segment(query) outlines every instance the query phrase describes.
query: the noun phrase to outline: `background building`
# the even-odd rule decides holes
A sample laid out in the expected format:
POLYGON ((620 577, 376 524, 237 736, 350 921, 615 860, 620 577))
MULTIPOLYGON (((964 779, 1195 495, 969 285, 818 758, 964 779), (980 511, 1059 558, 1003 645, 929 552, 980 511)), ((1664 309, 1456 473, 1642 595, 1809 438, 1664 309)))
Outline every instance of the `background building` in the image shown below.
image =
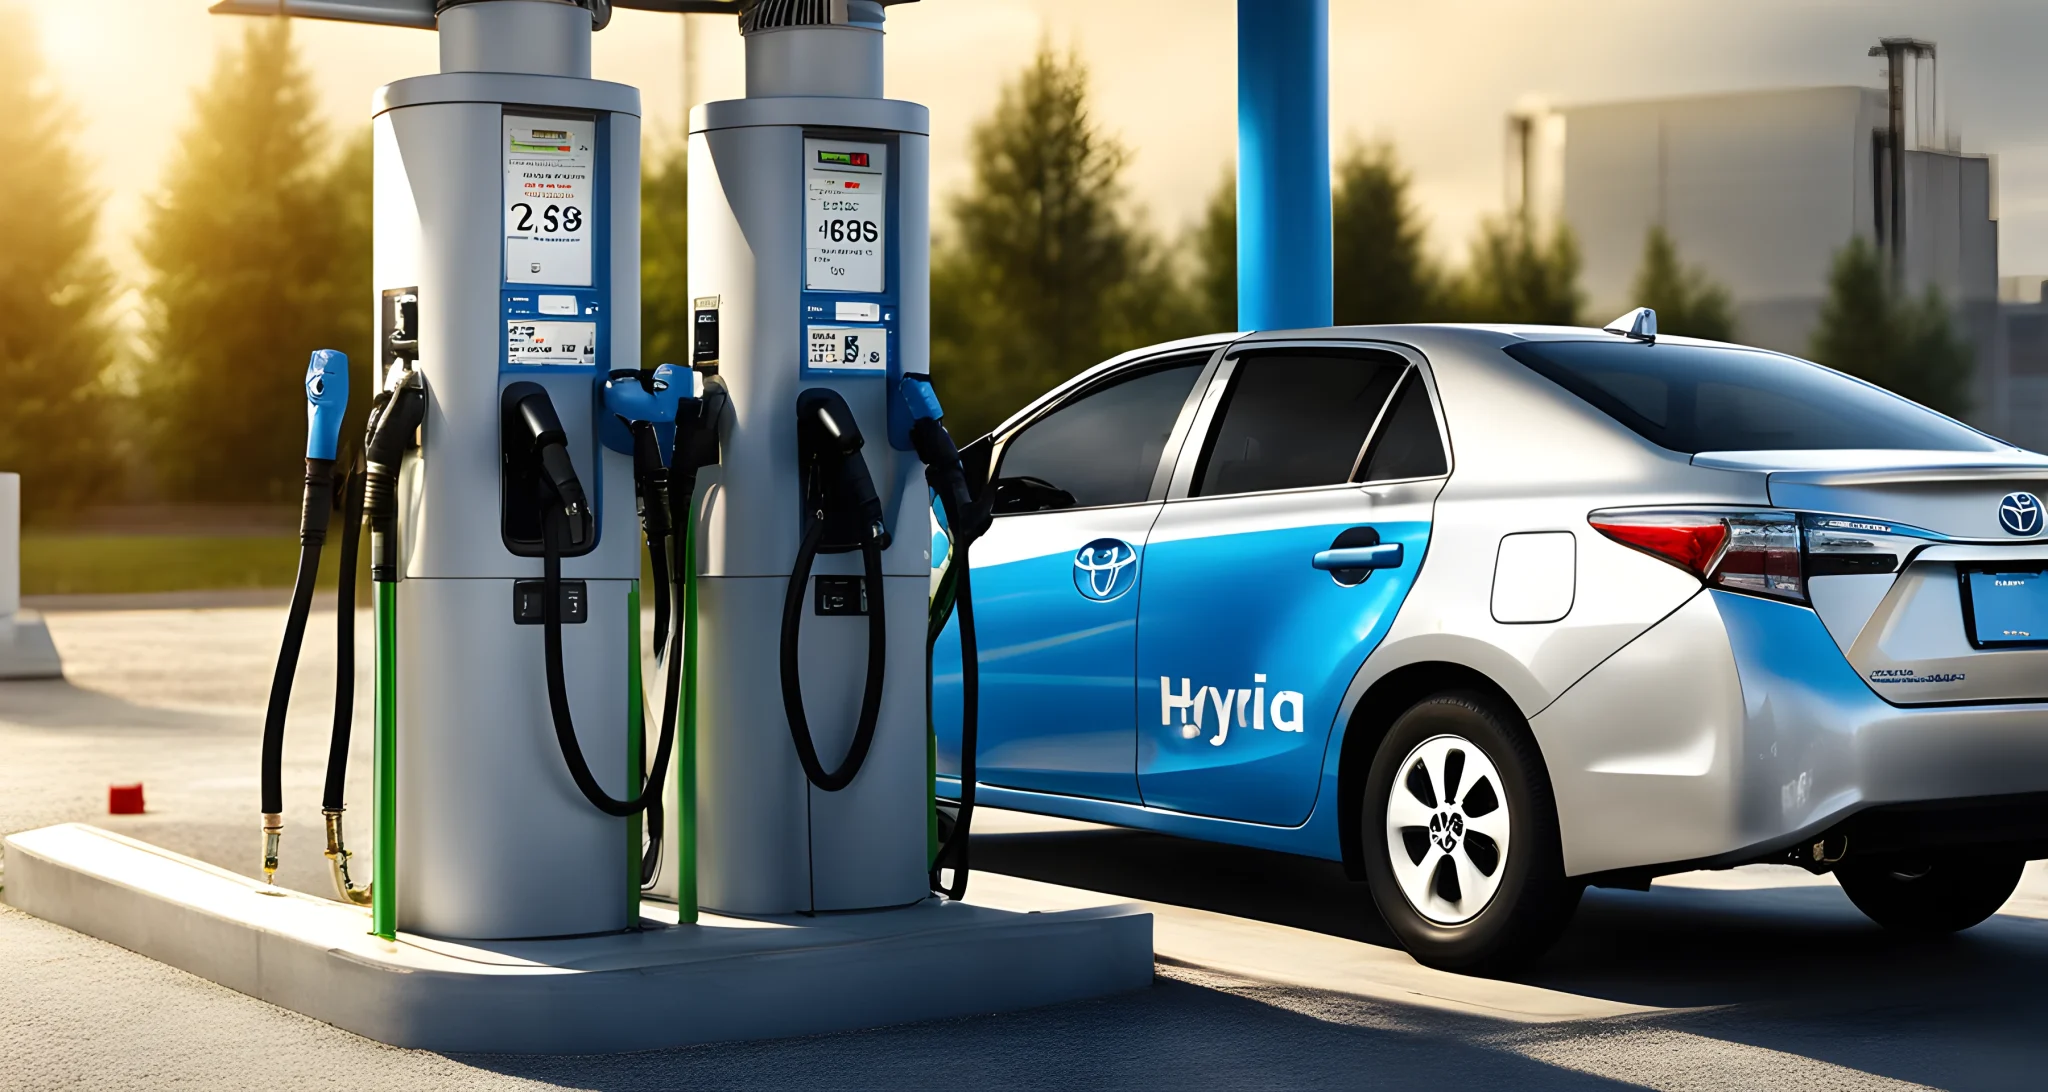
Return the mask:
MULTIPOLYGON (((1576 234, 1584 257, 1583 286, 1595 316, 1625 310, 1650 228, 1662 224, 1683 258, 1730 289, 1743 342, 1805 354, 1827 293, 1829 269, 1836 254, 1854 238, 1867 239, 1887 255, 1907 292, 1935 289, 1949 305, 1976 358, 1971 423, 2028 447, 2048 448, 2048 308, 2039 303, 2039 286, 2002 285, 1998 273, 1997 180, 1992 158, 1965 152, 1940 115, 1928 45, 1903 42, 1905 57, 1892 88, 1816 87, 1571 106, 1554 111, 1563 123, 1546 167, 1560 179, 1552 208, 1576 234), (1890 152, 1895 128, 1904 151, 1895 176, 1890 152)), ((1544 168, 1522 168, 1531 178, 1533 200, 1542 200, 1544 168)))

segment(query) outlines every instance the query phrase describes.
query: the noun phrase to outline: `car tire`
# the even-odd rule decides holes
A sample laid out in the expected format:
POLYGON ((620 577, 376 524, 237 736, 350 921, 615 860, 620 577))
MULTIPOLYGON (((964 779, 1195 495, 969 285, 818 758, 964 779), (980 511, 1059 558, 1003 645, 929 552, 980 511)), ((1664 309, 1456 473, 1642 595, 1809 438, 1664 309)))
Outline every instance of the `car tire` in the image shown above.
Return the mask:
POLYGON ((1361 810, 1361 841, 1368 885, 1385 923, 1409 953, 1426 966, 1468 973, 1496 975, 1518 969, 1548 949, 1568 923, 1584 888, 1564 875, 1554 802, 1541 756, 1518 715, 1488 696, 1465 691, 1438 693, 1416 703, 1398 717, 1379 746, 1366 781, 1361 810))
POLYGON ((1860 912, 1888 930, 1921 935, 1948 934, 1973 927, 1995 914, 2018 887, 2025 862, 2018 854, 1959 853, 1930 861, 1899 858, 1844 862, 1833 870, 1840 886, 1860 912))

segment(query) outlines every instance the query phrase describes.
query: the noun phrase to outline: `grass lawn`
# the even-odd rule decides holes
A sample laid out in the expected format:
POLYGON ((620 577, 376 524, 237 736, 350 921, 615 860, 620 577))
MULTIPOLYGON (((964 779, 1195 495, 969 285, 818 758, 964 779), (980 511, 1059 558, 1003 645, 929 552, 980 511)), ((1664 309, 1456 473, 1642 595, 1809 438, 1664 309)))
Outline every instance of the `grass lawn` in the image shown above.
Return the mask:
MULTIPOLYGON (((23 595, 120 594, 243 588, 290 588, 295 578, 299 546, 295 534, 220 536, 151 534, 24 532, 21 543, 21 591, 23 595)), ((339 540, 331 537, 323 550, 319 586, 330 589, 337 583, 339 540)), ((364 534, 359 558, 358 601, 369 602, 368 535, 364 534)), ((644 548, 641 552, 643 581, 650 581, 644 548)))
MULTIPOLYGON (((21 590, 24 595, 83 594, 122 594, 236 588, 288 588, 294 581, 298 555, 297 535, 201 536, 197 535, 25 532, 21 542, 21 590)), ((333 588, 338 570, 339 544, 331 541, 323 552, 320 584, 333 588)), ((367 585, 367 544, 365 540, 359 580, 367 585)))

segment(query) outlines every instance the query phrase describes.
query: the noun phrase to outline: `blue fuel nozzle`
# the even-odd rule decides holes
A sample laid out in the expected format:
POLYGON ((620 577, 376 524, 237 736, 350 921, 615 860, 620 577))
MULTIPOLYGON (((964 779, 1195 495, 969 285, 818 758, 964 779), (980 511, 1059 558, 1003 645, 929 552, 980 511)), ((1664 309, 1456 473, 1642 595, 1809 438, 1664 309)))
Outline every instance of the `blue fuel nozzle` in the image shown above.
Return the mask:
POLYGON ((308 430, 306 458, 333 460, 337 457, 338 442, 349 395, 349 360, 343 352, 322 348, 311 353, 304 383, 307 398, 308 430))
POLYGON ((898 396, 902 400, 911 420, 938 420, 943 418, 944 412, 937 395, 928 377, 915 373, 903 375, 898 385, 898 396))
POLYGON ((673 424, 683 403, 698 398, 700 377, 694 370, 679 368, 671 364, 661 364, 643 384, 638 373, 616 374, 604 382, 604 403, 607 411, 628 422, 645 422, 658 425, 673 424))

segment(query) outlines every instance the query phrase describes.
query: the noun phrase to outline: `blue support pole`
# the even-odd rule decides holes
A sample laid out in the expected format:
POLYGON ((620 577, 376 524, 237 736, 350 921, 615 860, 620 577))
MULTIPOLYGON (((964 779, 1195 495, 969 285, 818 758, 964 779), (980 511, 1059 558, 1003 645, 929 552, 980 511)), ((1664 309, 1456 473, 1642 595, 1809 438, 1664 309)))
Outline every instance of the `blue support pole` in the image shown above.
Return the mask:
POLYGON ((1238 325, 1243 330, 1303 328, 1331 325, 1333 312, 1331 203, 1328 92, 1328 0, 1238 0, 1238 325))

